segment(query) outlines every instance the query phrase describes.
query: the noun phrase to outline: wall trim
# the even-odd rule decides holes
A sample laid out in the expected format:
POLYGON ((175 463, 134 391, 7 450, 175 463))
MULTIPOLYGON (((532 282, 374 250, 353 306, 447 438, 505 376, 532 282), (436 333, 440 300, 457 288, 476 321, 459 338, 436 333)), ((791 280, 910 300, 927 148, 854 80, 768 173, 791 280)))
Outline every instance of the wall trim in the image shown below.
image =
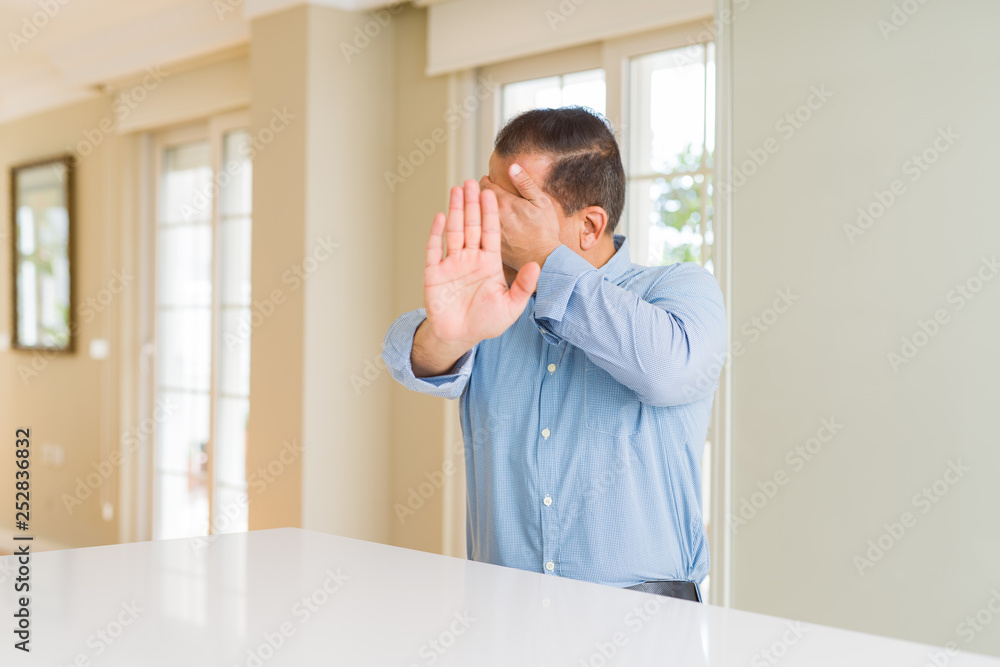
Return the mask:
MULTIPOLYGON (((715 403, 712 449, 713 464, 711 533, 713 553, 712 577, 709 603, 727 607, 733 607, 734 561, 733 533, 727 517, 732 516, 733 495, 732 450, 732 359, 728 357, 721 373, 715 403)), ((733 70, 733 32, 731 19, 733 15, 733 0, 716 0, 716 17, 730 17, 730 21, 718 20, 716 38, 716 182, 731 183, 733 168, 732 146, 733 122, 732 88, 733 70)), ((714 193, 716 218, 717 252, 723 261, 718 263, 718 278, 726 307, 727 339, 733 341, 733 296, 732 201, 722 188, 716 187, 714 193)))
POLYGON ((243 15, 248 21, 265 15, 275 13, 303 5, 311 5, 332 8, 350 12, 370 10, 382 6, 400 4, 400 2, 387 2, 383 0, 243 0, 243 15))

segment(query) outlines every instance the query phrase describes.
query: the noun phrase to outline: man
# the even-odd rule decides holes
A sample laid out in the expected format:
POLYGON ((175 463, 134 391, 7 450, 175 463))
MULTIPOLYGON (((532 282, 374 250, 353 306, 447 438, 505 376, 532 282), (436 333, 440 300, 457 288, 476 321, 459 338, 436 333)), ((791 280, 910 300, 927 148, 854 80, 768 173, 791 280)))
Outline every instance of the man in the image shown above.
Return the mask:
POLYGON ((394 378, 412 390, 459 400, 467 463, 469 559, 700 601, 699 585, 709 571, 709 557, 701 510, 700 465, 714 393, 727 344, 724 304, 712 274, 694 263, 649 268, 630 263, 625 237, 614 233, 625 202, 625 177, 617 143, 605 120, 585 108, 531 110, 511 120, 498 134, 486 177, 451 189, 448 215, 435 216, 426 249, 423 308, 401 315, 385 336, 383 357, 394 378))

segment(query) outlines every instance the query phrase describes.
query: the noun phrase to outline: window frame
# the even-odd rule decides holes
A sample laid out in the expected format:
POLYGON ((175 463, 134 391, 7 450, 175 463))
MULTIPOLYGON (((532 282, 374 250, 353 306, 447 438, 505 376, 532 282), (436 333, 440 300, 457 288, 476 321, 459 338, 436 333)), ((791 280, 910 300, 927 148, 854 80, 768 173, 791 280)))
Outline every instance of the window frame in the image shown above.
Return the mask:
MULTIPOLYGON (((209 423, 205 480, 208 486, 208 535, 215 534, 218 487, 220 483, 215 466, 214 449, 218 434, 219 379, 221 370, 221 289, 221 223, 218 175, 224 168, 224 139, 228 132, 251 129, 251 115, 249 109, 241 109, 190 123, 165 128, 148 136, 148 151, 144 158, 148 163, 148 197, 146 197, 141 236, 141 254, 148 268, 143 274, 142 298, 146 304, 143 315, 147 337, 140 351, 139 386, 145 387, 145 398, 140 405, 144 418, 153 418, 158 392, 155 357, 157 345, 157 250, 156 241, 164 152, 169 148, 196 141, 207 141, 212 169, 212 194, 211 217, 212 243, 211 276, 212 280, 209 403, 209 423)), ((159 490, 159 472, 157 464, 157 437, 155 433, 148 440, 148 454, 140 463, 137 491, 142 509, 138 514, 137 533, 139 539, 152 540, 156 533, 156 502, 159 490)))
MULTIPOLYGON (((608 118, 618 130, 627 181, 630 187, 635 180, 656 175, 652 173, 633 173, 631 166, 630 141, 631 132, 628 103, 631 98, 630 64, 632 59, 664 51, 683 48, 713 41, 711 33, 707 33, 703 22, 699 21, 643 33, 639 35, 604 42, 603 55, 608 98, 607 102, 608 118)), ((648 252, 647 228, 637 225, 634 219, 626 218, 624 232, 629 240, 633 260, 645 265, 648 252)), ((703 209, 706 204, 703 196, 703 209)))

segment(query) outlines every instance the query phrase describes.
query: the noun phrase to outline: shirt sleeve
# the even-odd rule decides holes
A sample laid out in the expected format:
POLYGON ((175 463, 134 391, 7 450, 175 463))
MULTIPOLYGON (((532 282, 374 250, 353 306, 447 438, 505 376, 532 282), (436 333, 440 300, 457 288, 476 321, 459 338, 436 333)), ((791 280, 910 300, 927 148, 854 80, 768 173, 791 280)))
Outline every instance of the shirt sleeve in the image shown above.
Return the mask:
POLYGON ((665 267, 657 280, 643 297, 610 281, 589 262, 566 246, 560 246, 545 260, 539 279, 533 316, 545 340, 556 344, 561 339, 581 349, 592 362, 612 375, 617 381, 635 391, 642 402, 657 406, 681 405, 699 400, 714 393, 726 355, 727 343, 726 319, 722 294, 713 275, 697 264, 685 263, 665 267))
POLYGON ((452 399, 460 397, 466 386, 472 371, 476 347, 468 351, 457 361, 453 372, 449 374, 429 377, 416 377, 411 367, 411 355, 414 335, 418 327, 426 318, 426 310, 421 308, 402 315, 391 325, 384 339, 382 357, 392 377, 408 389, 430 395, 452 399))

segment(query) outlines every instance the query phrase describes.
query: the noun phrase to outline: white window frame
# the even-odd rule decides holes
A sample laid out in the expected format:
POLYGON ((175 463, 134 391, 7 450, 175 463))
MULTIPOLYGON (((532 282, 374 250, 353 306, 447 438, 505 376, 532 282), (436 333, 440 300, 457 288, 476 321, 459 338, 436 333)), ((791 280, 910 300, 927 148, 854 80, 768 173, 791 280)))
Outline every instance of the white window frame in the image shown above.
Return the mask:
MULTIPOLYGON (((216 438, 220 345, 219 326, 221 314, 220 295, 221 261, 219 199, 216 184, 219 170, 223 168, 223 141, 226 134, 236 130, 248 130, 251 126, 250 110, 244 109, 214 116, 196 123, 167 128, 144 136, 140 160, 144 163, 144 187, 148 189, 140 197, 141 214, 140 218, 139 251, 145 265, 140 274, 140 362, 137 369, 137 386, 140 390, 138 424, 154 417, 157 384, 155 356, 157 323, 156 318, 156 223, 164 152, 167 148, 195 141, 207 141, 210 148, 210 162, 213 167, 213 196, 211 220, 213 238, 212 277, 213 285, 211 306, 212 316, 209 438, 206 447, 208 458, 206 474, 209 490, 208 520, 210 535, 214 530, 214 514, 216 507, 216 480, 213 451, 216 438)), ((153 540, 157 475, 156 468, 155 435, 148 440, 137 458, 137 483, 133 485, 136 503, 134 538, 138 540, 153 540)))

